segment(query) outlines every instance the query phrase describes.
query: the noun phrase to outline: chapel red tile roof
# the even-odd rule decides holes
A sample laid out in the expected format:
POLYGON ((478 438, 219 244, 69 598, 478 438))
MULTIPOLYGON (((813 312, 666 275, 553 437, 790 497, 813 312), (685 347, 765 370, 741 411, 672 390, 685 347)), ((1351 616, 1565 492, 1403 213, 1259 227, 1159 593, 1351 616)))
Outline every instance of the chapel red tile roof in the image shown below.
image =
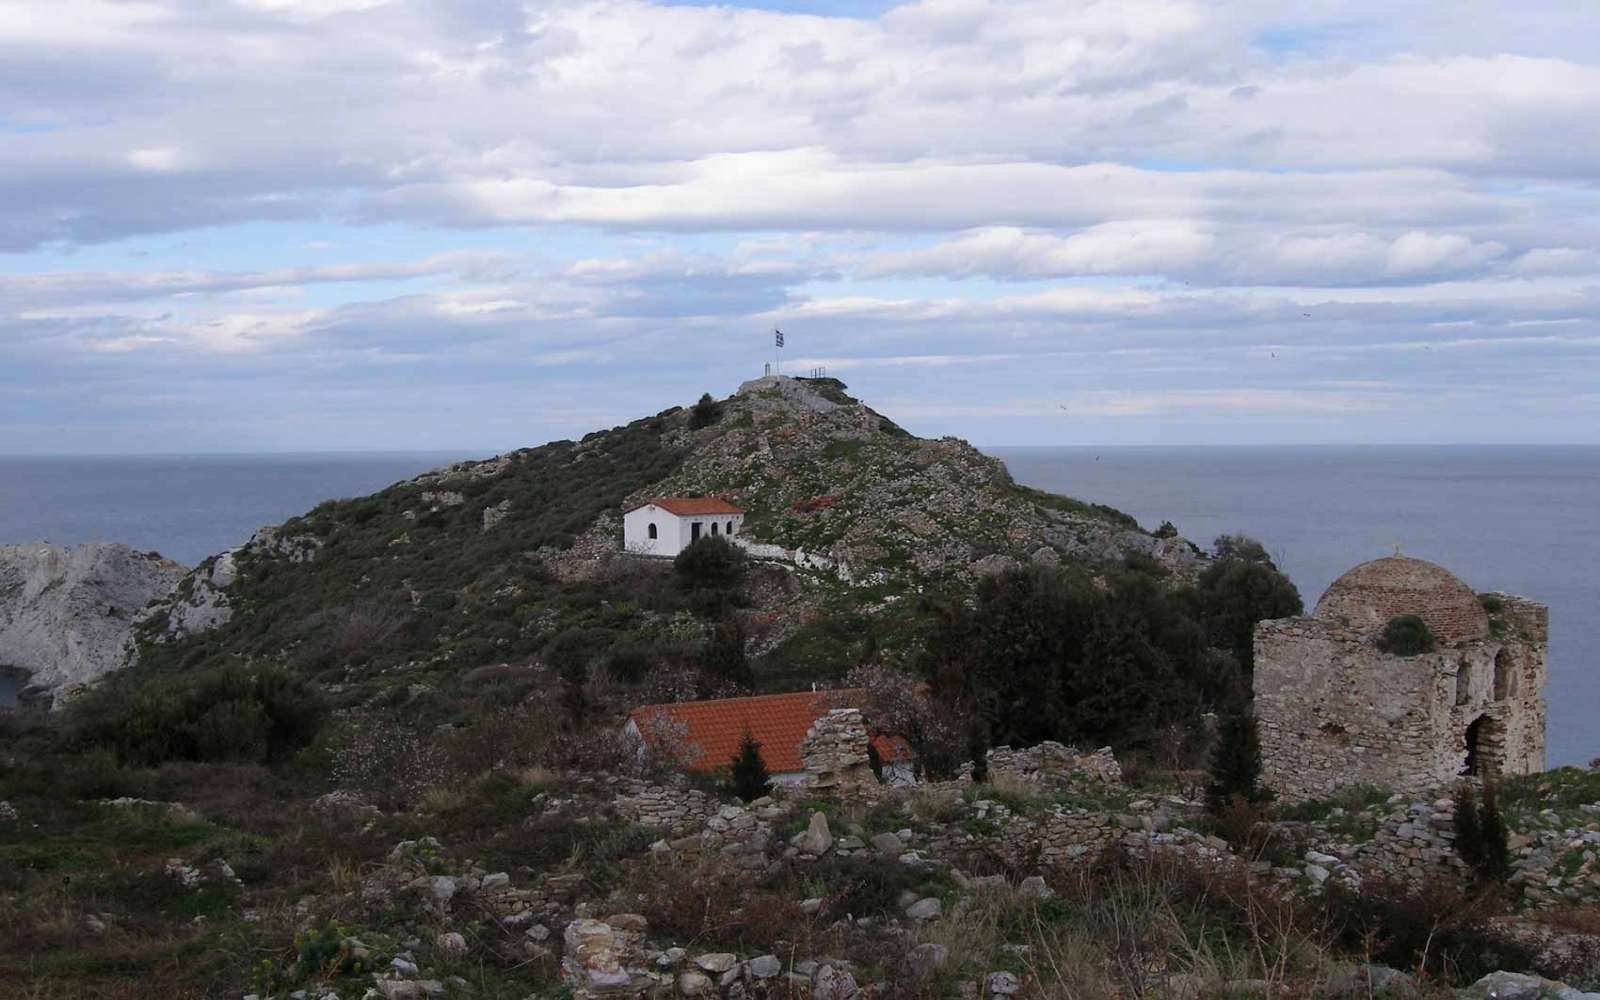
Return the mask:
POLYGON ((745 514, 744 510, 715 497, 691 498, 673 497, 651 499, 630 509, 625 514, 644 506, 652 504, 678 516, 737 514, 745 514))
MULTIPOLYGON (((762 756, 771 774, 803 771, 798 749, 812 724, 832 708, 861 707, 865 694, 860 688, 828 691, 803 692, 641 706, 628 715, 647 741, 656 730, 650 723, 663 713, 685 727, 689 743, 701 752, 690 766, 695 770, 710 770, 727 766, 738 750, 747 725, 762 748, 762 756)), ((875 736, 872 742, 885 762, 909 761, 912 756, 902 740, 875 736)))

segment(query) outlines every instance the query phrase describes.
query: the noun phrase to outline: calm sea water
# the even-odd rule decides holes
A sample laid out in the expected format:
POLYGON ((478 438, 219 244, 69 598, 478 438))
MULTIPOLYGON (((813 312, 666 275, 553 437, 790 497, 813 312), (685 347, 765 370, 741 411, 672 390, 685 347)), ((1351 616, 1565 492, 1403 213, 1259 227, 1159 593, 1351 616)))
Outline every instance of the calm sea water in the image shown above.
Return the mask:
POLYGON ((1600 447, 1431 447, 994 449, 1021 483, 1121 508, 1152 528, 1170 519, 1185 536, 1204 546, 1221 533, 1245 533, 1260 539, 1296 583, 1309 609, 1333 580, 1359 562, 1390 554, 1401 544, 1404 554, 1442 564, 1479 591, 1501 590, 1526 596, 1551 606, 1548 755, 1549 766, 1583 763, 1600 754, 1600 585, 1600 447))
MULTIPOLYGON (((1218 534, 1244 532, 1262 540, 1299 587, 1309 607, 1344 569, 1402 546, 1405 553, 1446 565, 1478 590, 1500 589, 1528 596, 1551 606, 1549 763, 1582 763, 1600 754, 1600 589, 1593 580, 1600 565, 1600 447, 1367 448, 1141 448, 992 449, 1023 483, 1119 507, 1151 528, 1170 518, 1185 536, 1205 545, 1218 534)), ((469 454, 376 454, 74 459, 0 459, 0 545, 45 540, 66 544, 118 540, 143 551, 156 550, 187 565, 242 543, 258 527, 280 522, 326 499, 362 495, 469 454)), ((0 700, 9 681, 0 675, 0 700)))

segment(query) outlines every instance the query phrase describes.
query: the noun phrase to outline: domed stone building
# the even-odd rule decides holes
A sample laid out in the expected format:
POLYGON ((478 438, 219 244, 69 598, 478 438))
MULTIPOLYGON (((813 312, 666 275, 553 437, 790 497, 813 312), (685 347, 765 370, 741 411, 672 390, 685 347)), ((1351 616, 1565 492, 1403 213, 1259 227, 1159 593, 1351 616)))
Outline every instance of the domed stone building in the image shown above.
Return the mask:
POLYGON ((1260 622, 1255 631, 1254 700, 1261 733, 1266 783, 1288 802, 1321 797, 1343 786, 1366 785, 1413 794, 1444 788, 1461 774, 1519 774, 1544 770, 1546 707, 1541 695, 1547 676, 1548 607, 1501 593, 1478 594, 1450 572, 1426 561, 1396 556, 1362 563, 1334 581, 1308 617, 1260 622), (1391 621, 1402 616, 1420 617, 1434 637, 1434 651, 1407 656, 1382 652, 1378 641, 1391 621))

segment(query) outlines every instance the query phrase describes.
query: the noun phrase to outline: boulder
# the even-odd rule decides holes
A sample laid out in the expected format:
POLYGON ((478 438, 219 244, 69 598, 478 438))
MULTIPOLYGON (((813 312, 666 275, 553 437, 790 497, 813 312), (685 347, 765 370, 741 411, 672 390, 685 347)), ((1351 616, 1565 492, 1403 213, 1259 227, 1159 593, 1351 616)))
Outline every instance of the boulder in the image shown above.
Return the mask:
POLYGON ((898 836, 892 833, 885 832, 874 835, 871 839, 872 846, 879 851, 888 854, 898 855, 904 851, 904 844, 898 836))
POLYGON ((929 897, 917 901, 905 909, 906 915, 912 919, 922 922, 926 922, 939 919, 942 914, 942 904, 938 898, 929 897))
POLYGON ((824 855, 831 847, 833 842, 826 815, 819 810, 812 814, 807 830, 797 836, 793 842, 802 854, 808 854, 818 856, 824 855))
POLYGON ((737 956, 730 953, 709 953, 698 956, 693 960, 695 965, 706 972, 720 975, 732 969, 738 962, 737 956))
POLYGON ((1409 1000, 1418 996, 1417 985, 1411 977, 1400 971, 1380 965, 1361 964, 1351 971, 1337 974, 1330 979, 1324 988, 1324 1000, 1374 1000, 1379 997, 1391 1000, 1409 1000))
POLYGON ((781 961, 774 955, 769 954, 754 958, 746 963, 746 968, 751 978, 759 980, 775 979, 782 971, 781 961))
POLYGON ((932 943, 923 943, 913 948, 907 957, 908 966, 913 980, 920 983, 926 982, 947 965, 949 955, 947 947, 932 943))
POLYGON ((1021 882, 1018 892, 1022 898, 1041 901, 1053 898, 1056 894, 1054 890, 1049 887, 1042 876, 1030 876, 1021 882))
POLYGON ((1497 971, 1482 978, 1457 994, 1464 1000, 1540 1000, 1547 982, 1537 976, 1501 971, 1497 971))

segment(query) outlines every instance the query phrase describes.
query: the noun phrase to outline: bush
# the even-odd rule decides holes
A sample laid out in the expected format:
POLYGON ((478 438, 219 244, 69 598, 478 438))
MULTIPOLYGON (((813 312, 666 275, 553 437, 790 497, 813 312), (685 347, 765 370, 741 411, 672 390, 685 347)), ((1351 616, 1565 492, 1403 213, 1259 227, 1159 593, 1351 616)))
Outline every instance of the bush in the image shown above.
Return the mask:
POLYGON ((747 569, 745 554, 736 545, 719 536, 715 537, 702 537, 680 552, 674 559, 674 572, 685 587, 691 590, 733 591, 743 585, 747 569))
POLYGON ((690 429, 697 430, 711 426, 720 421, 724 411, 723 405, 714 399, 709 393, 705 393, 690 410, 690 429))
POLYGON ((1435 648, 1435 637, 1425 622, 1419 617, 1412 615, 1401 615, 1389 621, 1377 641, 1377 647, 1383 652, 1398 656, 1414 656, 1433 652, 1435 648))
POLYGON ((171 760, 222 761, 278 764, 312 743, 326 718, 326 705, 316 688, 302 679, 276 669, 253 670, 225 669, 200 674, 185 683, 159 688, 150 682, 132 694, 112 686, 84 705, 77 719, 80 744, 112 750, 122 764, 152 766, 171 760))

